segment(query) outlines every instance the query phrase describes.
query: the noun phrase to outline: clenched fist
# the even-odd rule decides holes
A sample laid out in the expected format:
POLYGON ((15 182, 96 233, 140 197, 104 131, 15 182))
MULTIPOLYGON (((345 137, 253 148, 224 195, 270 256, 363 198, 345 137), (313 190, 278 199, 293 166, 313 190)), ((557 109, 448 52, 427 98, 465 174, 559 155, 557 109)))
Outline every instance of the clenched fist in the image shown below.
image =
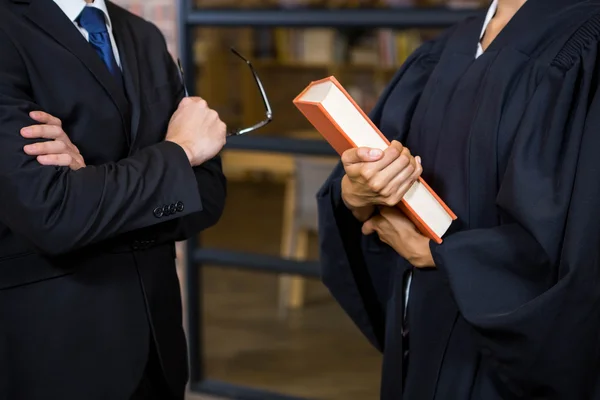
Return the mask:
POLYGON ((166 140, 176 143, 184 149, 192 166, 197 166, 214 157, 219 153, 226 142, 226 126, 220 119, 217 112, 209 108, 207 102, 201 98, 197 97, 186 97, 180 103, 169 124, 166 140))
POLYGON ((422 168, 418 157, 413 157, 408 148, 404 147, 397 141, 393 141, 390 146, 384 151, 366 148, 350 149, 342 154, 342 161, 346 174, 342 180, 342 198, 347 207, 353 211, 355 217, 364 222, 372 213, 376 206, 394 206, 399 203, 414 182, 418 179, 422 172, 422 168))

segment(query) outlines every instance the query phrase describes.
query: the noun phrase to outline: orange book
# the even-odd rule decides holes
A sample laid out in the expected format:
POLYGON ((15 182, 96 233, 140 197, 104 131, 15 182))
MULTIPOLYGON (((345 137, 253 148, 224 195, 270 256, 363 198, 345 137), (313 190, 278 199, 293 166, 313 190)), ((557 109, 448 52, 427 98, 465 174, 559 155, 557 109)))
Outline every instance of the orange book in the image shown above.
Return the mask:
MULTIPOLYGON (((345 151, 351 148, 363 147, 376 148, 384 150, 390 146, 389 141, 356 103, 334 76, 312 82, 292 101, 295 105, 309 121, 340 155, 345 151)), ((442 243, 442 238, 452 223, 457 217, 421 177, 411 187, 400 202, 398 206, 423 234, 438 243, 442 243)))

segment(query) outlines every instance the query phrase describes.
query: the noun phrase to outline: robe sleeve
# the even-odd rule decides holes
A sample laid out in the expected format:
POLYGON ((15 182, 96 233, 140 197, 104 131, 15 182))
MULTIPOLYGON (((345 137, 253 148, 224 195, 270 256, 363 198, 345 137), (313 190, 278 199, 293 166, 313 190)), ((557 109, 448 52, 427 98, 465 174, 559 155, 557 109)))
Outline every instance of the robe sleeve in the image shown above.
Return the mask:
MULTIPOLYGON (((341 201, 341 180, 344 175, 343 166, 339 163, 318 193, 320 255, 322 270, 322 280, 334 297, 362 332, 377 349, 383 352, 384 342, 384 310, 390 284, 391 267, 399 261, 397 255, 387 247, 361 234, 361 225, 341 201)), ((403 102, 406 107, 414 107, 435 64, 431 51, 436 42, 432 41, 425 44, 411 55, 382 94, 370 117, 375 124, 379 125, 382 112, 391 93, 404 93, 400 100, 396 94, 394 101, 403 102)))
POLYGON ((432 243, 431 248, 437 268, 445 272, 461 314, 475 329, 480 340, 482 353, 494 367, 494 378, 504 398, 587 399, 598 378, 600 353, 600 212, 598 200, 600 195, 600 97, 598 86, 597 44, 580 39, 576 45, 566 46, 548 68, 527 105, 516 133, 507 168, 501 181, 496 201, 502 224, 493 228, 468 230, 450 235, 439 245, 432 243))

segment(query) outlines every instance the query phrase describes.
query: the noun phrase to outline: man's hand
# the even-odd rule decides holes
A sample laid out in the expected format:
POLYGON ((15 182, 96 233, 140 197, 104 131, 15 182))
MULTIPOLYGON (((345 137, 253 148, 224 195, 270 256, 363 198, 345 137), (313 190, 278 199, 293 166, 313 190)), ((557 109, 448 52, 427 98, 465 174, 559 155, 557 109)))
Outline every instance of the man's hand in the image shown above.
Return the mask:
POLYGON ((179 144, 185 151, 192 166, 197 166, 216 156, 226 143, 226 126, 220 119, 216 111, 209 108, 205 100, 198 97, 186 97, 180 103, 169 124, 166 140, 179 144))
POLYGON ((366 235, 377 233, 381 241, 389 245, 399 254, 417 268, 426 268, 435 267, 435 263, 432 256, 429 245, 430 239, 420 233, 412 222, 399 210, 395 207, 381 207, 379 215, 374 216, 363 224, 362 232, 366 235))
POLYGON ((39 111, 29 113, 31 118, 40 123, 40 125, 34 125, 26 127, 21 130, 21 135, 28 139, 52 139, 49 141, 44 141, 31 144, 24 146, 25 153, 29 155, 36 156, 38 162, 43 165, 67 166, 73 170, 77 170, 86 166, 83 156, 80 153, 78 148, 72 143, 67 135, 63 130, 61 120, 47 113, 39 111))
POLYGON ((422 169, 419 157, 413 157, 408 149, 395 140, 384 152, 377 149, 361 148, 348 150, 342 154, 342 161, 346 174, 342 180, 342 199, 347 206, 361 222, 371 216, 376 206, 394 206, 399 203, 405 194, 422 173, 422 169))

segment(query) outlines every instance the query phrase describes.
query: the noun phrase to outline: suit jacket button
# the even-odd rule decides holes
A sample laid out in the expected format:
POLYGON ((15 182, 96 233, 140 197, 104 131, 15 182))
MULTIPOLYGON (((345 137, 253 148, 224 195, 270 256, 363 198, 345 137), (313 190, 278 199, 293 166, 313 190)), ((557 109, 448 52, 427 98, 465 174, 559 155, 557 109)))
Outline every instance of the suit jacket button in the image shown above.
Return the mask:
POLYGON ((164 213, 163 208, 159 207, 158 207, 154 209, 153 213, 156 218, 160 218, 163 217, 164 213))
POLYGON ((163 206, 162 211, 163 211, 163 215, 168 216, 170 215, 170 210, 168 205, 164 205, 166 206, 163 206))
POLYGON ((179 201, 176 204, 176 209, 178 212, 182 212, 184 210, 184 206, 183 202, 179 201))
POLYGON ((175 204, 171 204, 169 207, 169 212, 171 215, 176 213, 177 211, 176 205, 175 204))

